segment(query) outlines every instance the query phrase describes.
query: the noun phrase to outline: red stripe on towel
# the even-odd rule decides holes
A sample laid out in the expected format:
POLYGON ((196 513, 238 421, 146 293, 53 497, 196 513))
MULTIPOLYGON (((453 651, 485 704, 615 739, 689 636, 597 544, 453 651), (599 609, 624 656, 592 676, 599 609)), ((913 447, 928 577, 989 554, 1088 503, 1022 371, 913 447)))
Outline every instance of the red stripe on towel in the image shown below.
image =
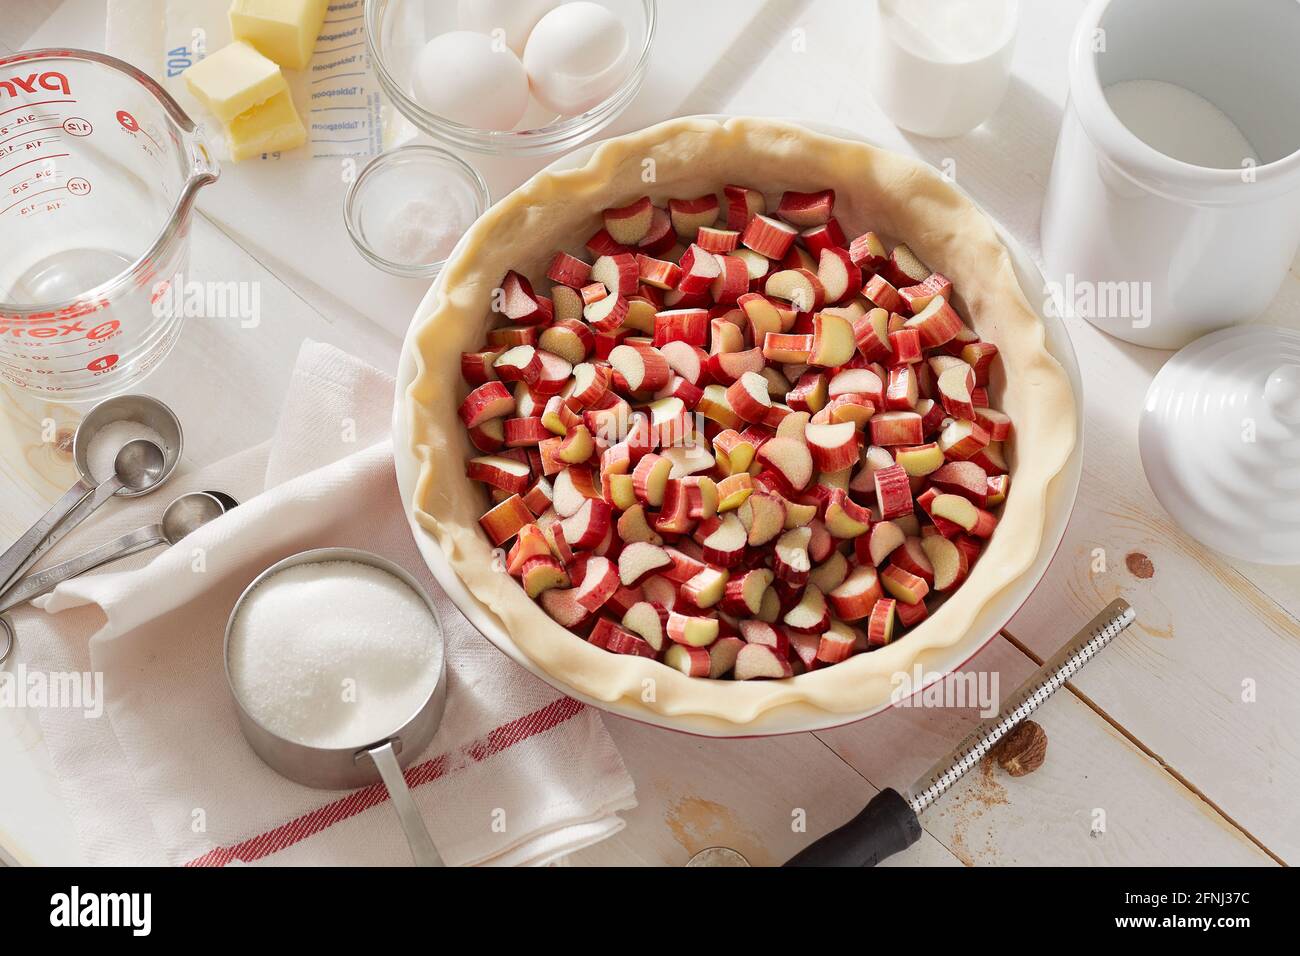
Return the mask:
MULTIPOLYGON (((251 862, 262 859, 388 800, 388 793, 380 782, 353 792, 259 835, 230 846, 216 848, 188 862, 184 866, 224 866, 234 861, 251 862)), ((462 748, 461 754, 471 761, 480 762, 512 746, 555 727, 580 713, 585 705, 568 697, 558 699, 545 707, 494 729, 486 735, 462 748)), ((446 775, 451 764, 449 755, 444 754, 405 769, 404 777, 412 790, 446 775)))

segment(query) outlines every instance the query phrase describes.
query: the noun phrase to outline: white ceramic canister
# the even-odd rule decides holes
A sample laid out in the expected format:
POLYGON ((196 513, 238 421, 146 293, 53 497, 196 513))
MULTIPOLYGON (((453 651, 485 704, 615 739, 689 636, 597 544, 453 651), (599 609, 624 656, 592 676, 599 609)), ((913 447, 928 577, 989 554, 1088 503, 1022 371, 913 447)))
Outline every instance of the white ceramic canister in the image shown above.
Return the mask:
MULTIPOLYGON (((1126 341, 1154 348, 1175 349, 1206 333, 1260 316, 1275 295, 1300 247, 1300 54, 1300 1, 1288 0, 1092 0, 1078 24, 1069 58, 1070 93, 1042 215, 1042 251, 1055 305, 1126 341), (1256 152, 1230 168, 1211 168, 1174 159, 1149 145, 1117 116, 1105 92, 1109 86, 1134 81, 1161 81, 1201 97, 1207 110, 1234 123, 1256 152)), ((1167 133, 1187 135, 1166 115, 1147 118, 1167 133)), ((1203 122, 1187 111, 1188 124, 1203 122)))
POLYGON ((1019 0, 876 0, 871 49, 867 58, 868 86, 879 106, 899 128, 924 136, 939 138, 959 136, 971 131, 993 114, 1006 93, 1019 18, 1019 0))

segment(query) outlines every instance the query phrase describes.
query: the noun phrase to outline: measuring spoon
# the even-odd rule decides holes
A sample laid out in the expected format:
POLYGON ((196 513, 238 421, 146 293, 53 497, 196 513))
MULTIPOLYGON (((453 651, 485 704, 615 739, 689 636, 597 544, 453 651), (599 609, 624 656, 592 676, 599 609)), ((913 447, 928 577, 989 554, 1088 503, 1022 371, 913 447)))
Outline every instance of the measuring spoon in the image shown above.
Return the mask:
POLYGON ((225 513, 225 508, 217 498, 207 492, 194 492, 175 499, 164 512, 161 523, 143 527, 64 562, 23 578, 0 599, 0 614, 50 591, 58 584, 115 560, 164 544, 172 545, 199 528, 225 513))
POLYGON ((90 446, 102 429, 117 422, 126 421, 146 426, 161 437, 165 465, 162 475, 149 487, 137 490, 122 486, 115 494, 121 497, 133 497, 149 493, 169 477, 177 466, 183 449, 183 434, 179 420, 165 403, 147 395, 123 395, 100 402, 88 412, 77 427, 73 441, 73 457, 80 479, 50 510, 32 530, 0 556, 0 595, 47 551, 92 513, 103 502, 94 500, 94 492, 102 478, 93 473, 89 461, 90 446), (26 551, 27 557, 16 562, 16 555, 26 551), (37 530, 38 526, 46 528, 43 536, 37 530))
POLYGON ((116 455, 113 475, 86 493, 84 479, 79 482, 0 557, 0 582, 7 584, 26 567, 30 559, 38 555, 42 544, 56 527, 75 509, 87 516, 123 488, 138 493, 150 489, 160 481, 165 471, 165 459, 162 449, 148 439, 138 439, 125 444, 116 455))
POLYGON ((217 499, 222 505, 225 511, 229 511, 238 506, 239 502, 232 496, 224 492, 208 489, 206 493, 217 499))

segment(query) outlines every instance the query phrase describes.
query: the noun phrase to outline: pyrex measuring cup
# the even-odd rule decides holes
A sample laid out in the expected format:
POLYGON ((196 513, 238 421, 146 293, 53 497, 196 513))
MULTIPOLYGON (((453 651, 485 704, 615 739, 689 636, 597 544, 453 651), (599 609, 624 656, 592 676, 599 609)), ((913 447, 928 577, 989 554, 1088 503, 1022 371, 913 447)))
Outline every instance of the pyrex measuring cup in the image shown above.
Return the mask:
POLYGON ((82 402, 122 391, 157 366, 177 340, 183 315, 175 306, 182 297, 164 294, 188 265, 189 223, 197 189, 216 180, 218 169, 198 128, 159 85, 128 63, 89 51, 45 49, 0 58, 0 231, 5 251, 0 258, 0 377, 53 401, 82 402))

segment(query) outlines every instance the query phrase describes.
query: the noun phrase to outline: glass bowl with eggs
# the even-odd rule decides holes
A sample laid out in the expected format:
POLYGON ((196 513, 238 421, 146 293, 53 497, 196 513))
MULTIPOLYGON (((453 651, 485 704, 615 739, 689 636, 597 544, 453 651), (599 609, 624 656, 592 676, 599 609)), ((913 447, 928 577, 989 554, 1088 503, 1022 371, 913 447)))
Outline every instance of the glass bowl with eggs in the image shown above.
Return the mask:
POLYGON ((374 71, 397 110, 421 131, 449 145, 481 153, 519 155, 545 154, 570 148, 611 123, 635 97, 644 78, 656 29, 657 0, 366 0, 366 43, 374 71))

